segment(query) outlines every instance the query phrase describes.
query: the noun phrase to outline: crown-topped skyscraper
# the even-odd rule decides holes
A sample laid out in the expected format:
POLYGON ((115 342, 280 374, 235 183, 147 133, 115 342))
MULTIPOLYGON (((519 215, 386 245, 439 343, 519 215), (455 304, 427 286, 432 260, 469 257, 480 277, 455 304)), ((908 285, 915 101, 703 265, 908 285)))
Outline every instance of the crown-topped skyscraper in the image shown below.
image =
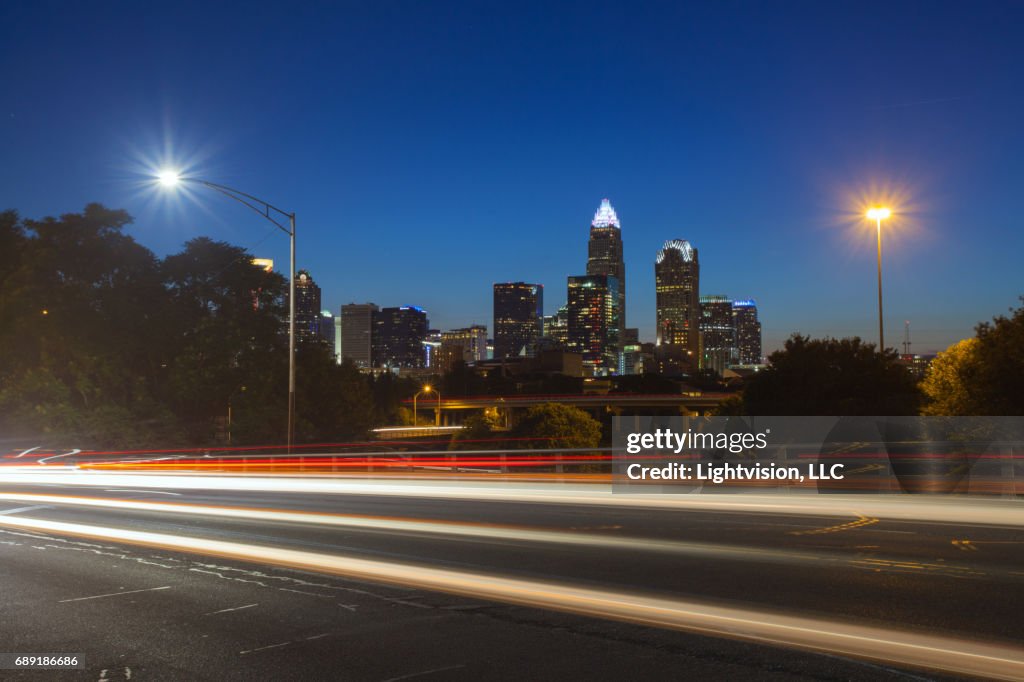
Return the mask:
POLYGON ((623 243, 621 237, 621 226, 617 215, 609 200, 604 198, 591 223, 588 252, 587 275, 605 275, 615 277, 618 281, 618 327, 620 331, 626 327, 626 306, 625 268, 623 256, 623 243))

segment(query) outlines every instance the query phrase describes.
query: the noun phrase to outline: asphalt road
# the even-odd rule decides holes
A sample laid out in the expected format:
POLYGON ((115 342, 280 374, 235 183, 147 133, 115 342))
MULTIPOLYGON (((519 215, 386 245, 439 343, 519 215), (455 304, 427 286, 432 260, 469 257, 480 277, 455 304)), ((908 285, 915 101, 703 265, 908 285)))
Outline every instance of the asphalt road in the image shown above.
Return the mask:
MULTIPOLYGON (((859 512, 853 504, 844 514, 726 510, 683 510, 406 496, 401 493, 351 495, 118 486, 25 485, 8 475, 0 486, 0 519, 30 519, 211 540, 570 586, 828 621, 832 623, 940 636, 958 640, 1024 646, 1024 531, 1017 526, 886 519, 859 512), (102 499, 150 503, 142 508, 106 507, 102 499), (229 517, 212 512, 225 509, 275 510, 229 517), (311 513, 310 521, 272 516, 287 510, 311 513), (342 516, 347 526, 311 522, 323 515, 342 516), (197 514, 164 508, 167 504, 201 506, 197 514), (83 506, 81 497, 100 499, 83 506)), ((130 542, 0 525, 0 639, 6 652, 63 652, 83 654, 87 668, 79 671, 2 672, 3 679, 173 680, 636 679, 945 679, 949 673, 822 652, 813 652, 483 599, 468 593, 449 593, 298 568, 272 559, 247 561, 130 542)))

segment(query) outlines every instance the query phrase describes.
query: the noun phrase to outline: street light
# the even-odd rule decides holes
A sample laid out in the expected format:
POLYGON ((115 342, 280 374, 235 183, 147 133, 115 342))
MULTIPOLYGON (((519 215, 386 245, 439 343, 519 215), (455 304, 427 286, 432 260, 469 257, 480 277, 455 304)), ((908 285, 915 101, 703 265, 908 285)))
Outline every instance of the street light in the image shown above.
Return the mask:
POLYGON ((439 426, 440 418, 441 396, 440 392, 434 389, 429 385, 424 385, 422 389, 414 395, 413 400, 413 424, 414 426, 418 425, 417 400, 420 394, 434 392, 437 396, 437 412, 435 420, 435 426, 439 426))
POLYGON ((890 209, 883 207, 878 207, 868 210, 867 215, 868 218, 876 221, 877 235, 877 263, 878 297, 879 333, 879 351, 883 353, 885 349, 884 340, 883 311, 882 284, 882 244, 881 221, 890 217, 891 213, 890 209))
POLYGON ((295 330, 296 297, 295 289, 296 237, 296 215, 285 211, 267 202, 235 189, 216 183, 193 177, 184 177, 175 169, 165 169, 158 172, 156 179, 165 188, 172 189, 184 182, 195 183, 216 191, 244 205, 257 213, 288 235, 290 239, 289 315, 289 376, 287 438, 287 452, 291 454, 294 438, 296 378, 295 330), (281 221, 285 217, 288 221, 287 228, 281 221))

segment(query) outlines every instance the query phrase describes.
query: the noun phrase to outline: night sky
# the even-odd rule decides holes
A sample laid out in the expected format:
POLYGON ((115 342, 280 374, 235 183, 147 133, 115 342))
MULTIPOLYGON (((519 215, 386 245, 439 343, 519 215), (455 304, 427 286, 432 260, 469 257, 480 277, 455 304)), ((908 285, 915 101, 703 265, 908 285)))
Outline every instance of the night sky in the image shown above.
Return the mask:
POLYGON ((350 301, 422 305, 438 329, 491 321, 491 283, 519 279, 543 284, 549 314, 565 301, 565 277, 584 273, 589 223, 603 196, 610 198, 622 221, 627 270, 629 322, 654 340, 654 255, 666 239, 689 239, 701 254, 701 291, 758 300, 769 351, 792 333, 876 337, 874 232, 857 216, 876 197, 891 203, 899 217, 885 227, 886 322, 890 346, 902 341, 904 320, 911 320, 915 352, 938 350, 972 333, 973 324, 1007 311, 1024 291, 1024 39, 1024 3, 824 2, 623 4, 378 2, 324 4, 13 2, 0 5, 0 205, 32 218, 80 210, 91 200, 127 209, 137 220, 129 233, 162 256, 199 234, 237 243, 287 269, 287 239, 255 215, 209 191, 168 196, 146 179, 151 170, 167 165, 247 191, 298 214, 299 262, 321 285, 330 310, 350 301))

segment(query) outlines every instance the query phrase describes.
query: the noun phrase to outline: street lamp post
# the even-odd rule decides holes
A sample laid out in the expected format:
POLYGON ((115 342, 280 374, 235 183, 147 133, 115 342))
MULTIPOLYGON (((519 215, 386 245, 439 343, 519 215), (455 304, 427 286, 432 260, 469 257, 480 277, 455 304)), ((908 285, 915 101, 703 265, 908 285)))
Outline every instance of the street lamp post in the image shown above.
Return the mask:
POLYGON ((289 236, 290 240, 289 314, 289 377, 287 433, 287 453, 291 453, 294 439, 296 392, 295 316, 296 312, 295 277, 296 253, 296 217, 295 213, 285 211, 261 199, 227 186, 197 178, 183 177, 175 170, 163 170, 156 176, 161 185, 172 188, 184 181, 202 185, 242 204, 259 214, 289 236), (288 222, 287 227, 282 222, 286 218, 288 222))
POLYGON ((872 208, 867 213, 868 218, 876 221, 877 243, 877 262, 879 337, 879 351, 883 353, 885 349, 884 340, 883 308, 882 285, 882 244, 881 221, 890 217, 891 213, 890 209, 882 207, 883 208, 872 208))
POLYGON ((417 398, 422 394, 434 392, 437 396, 437 414, 435 420, 435 425, 440 426, 440 416, 441 396, 440 392, 433 388, 429 385, 425 385, 422 389, 413 396, 413 426, 419 425, 418 424, 417 398))

